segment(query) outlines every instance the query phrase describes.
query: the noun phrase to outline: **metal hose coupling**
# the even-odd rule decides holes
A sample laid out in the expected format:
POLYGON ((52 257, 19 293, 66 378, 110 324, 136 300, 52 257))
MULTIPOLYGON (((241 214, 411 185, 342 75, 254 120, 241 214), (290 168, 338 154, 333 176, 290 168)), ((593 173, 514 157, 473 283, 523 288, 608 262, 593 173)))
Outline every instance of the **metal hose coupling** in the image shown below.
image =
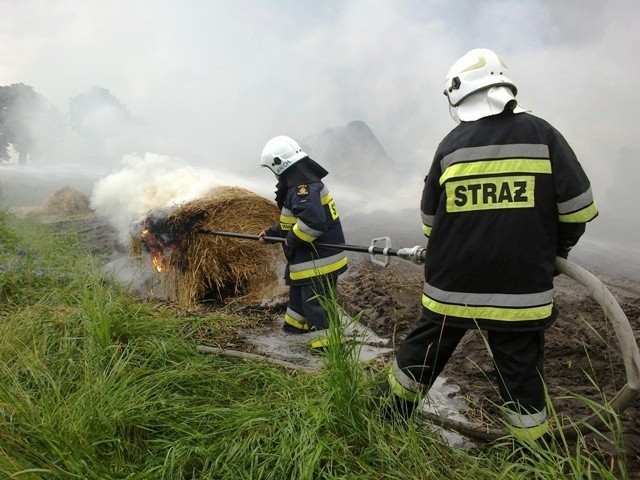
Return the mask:
POLYGON ((397 256, 402 259, 411 261, 416 264, 424 264, 426 255, 426 248, 421 246, 415 246, 413 247, 401 248, 397 250, 397 256))

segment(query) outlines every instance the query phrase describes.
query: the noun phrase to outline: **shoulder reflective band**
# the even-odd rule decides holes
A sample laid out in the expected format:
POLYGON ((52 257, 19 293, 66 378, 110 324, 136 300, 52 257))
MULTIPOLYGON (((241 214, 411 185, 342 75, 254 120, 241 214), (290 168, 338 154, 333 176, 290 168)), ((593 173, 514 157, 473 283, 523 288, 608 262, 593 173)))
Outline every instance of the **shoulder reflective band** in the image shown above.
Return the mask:
POLYGON ((547 159, 525 159, 511 158, 513 159, 489 160, 482 160, 455 164, 444 170, 439 180, 440 186, 448 180, 464 177, 484 175, 509 174, 534 173, 535 174, 551 174, 551 162, 547 159))
POLYGON ((333 220, 338 220, 339 216, 335 203, 332 196, 326 187, 324 187, 320 194, 321 196, 321 204, 329 209, 329 211, 333 220))
POLYGON ((493 145, 474 147, 461 148, 447 155, 441 160, 440 165, 443 172, 449 167, 454 164, 482 160, 494 160, 520 158, 537 159, 549 159, 549 150, 547 145, 541 144, 507 144, 503 145, 493 145))

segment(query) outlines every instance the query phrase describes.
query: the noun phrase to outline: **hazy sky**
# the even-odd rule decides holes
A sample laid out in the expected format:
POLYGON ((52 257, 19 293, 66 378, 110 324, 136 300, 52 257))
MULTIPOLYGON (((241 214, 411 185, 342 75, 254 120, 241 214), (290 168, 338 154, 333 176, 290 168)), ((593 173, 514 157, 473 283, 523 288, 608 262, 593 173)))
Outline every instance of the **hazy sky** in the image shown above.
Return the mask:
POLYGON ((154 154, 182 157, 188 164, 221 168, 247 176, 265 177, 257 165, 264 143, 274 135, 285 134, 299 138, 355 120, 366 121, 394 161, 407 165, 415 173, 405 186, 418 192, 438 142, 454 126, 442 93, 444 77, 451 64, 472 47, 492 48, 504 58, 519 89, 519 102, 557 127, 572 145, 592 181, 603 214, 623 211, 610 200, 614 191, 629 187, 628 203, 629 221, 637 232, 637 216, 640 151, 639 88, 640 0, 445 1, 411 0, 286 1, 282 0, 0 0, 0 85, 27 83, 63 112, 68 112, 68 99, 97 86, 107 89, 137 117, 146 121, 155 135, 154 154))

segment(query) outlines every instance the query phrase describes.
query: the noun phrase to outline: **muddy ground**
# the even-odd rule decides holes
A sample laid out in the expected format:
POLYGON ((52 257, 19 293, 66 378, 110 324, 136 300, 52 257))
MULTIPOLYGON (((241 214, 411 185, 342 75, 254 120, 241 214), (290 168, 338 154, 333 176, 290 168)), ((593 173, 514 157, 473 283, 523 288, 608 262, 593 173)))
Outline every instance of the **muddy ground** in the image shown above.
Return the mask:
MULTIPOLYGON (((557 321, 547 332, 546 341, 545 375, 549 393, 558 417, 576 420, 582 419, 594 413, 589 401, 597 406, 612 398, 626 382, 625 369, 613 328, 604 316, 600 307, 588 294, 586 290, 568 277, 561 275, 555 279, 557 305, 561 313, 557 321)), ((363 262, 353 258, 348 274, 342 277, 339 284, 339 302, 344 309, 380 337, 390 340, 391 346, 397 346, 414 326, 419 316, 423 275, 421 266, 395 259, 385 268, 373 265, 364 258, 363 262)), ((493 368, 480 332, 469 332, 442 373, 448 383, 459 386, 458 396, 465 400, 468 408, 464 413, 470 420, 486 425, 499 416, 495 403, 499 401, 493 368)), ((125 253, 115 240, 114 232, 102 221, 87 217, 71 223, 93 253, 106 258, 114 252, 119 256, 125 253)), ((624 449, 628 466, 633 475, 640 475, 640 399, 636 399, 619 417, 622 428, 624 449)), ((610 282, 602 279, 621 306, 630 322, 637 342, 640 337, 640 290, 637 279, 617 279, 610 282)), ((247 328, 259 327, 274 332, 279 329, 285 306, 286 296, 268 306, 244 305, 240 306, 247 328)), ((202 331, 202 340, 228 348, 251 350, 251 346, 242 340, 242 326, 229 330, 226 340, 211 338, 211 332, 202 331)), ((588 440, 608 453, 612 451, 609 441, 591 433, 588 440)), ((70 228, 69 221, 54 221, 47 222, 65 229, 70 228)))
MULTIPOLYGON (((610 400, 626 382, 625 370, 615 334, 611 325, 605 318, 598 303, 590 297, 585 288, 563 274, 555 279, 556 303, 560 311, 560 317, 546 333, 545 364, 546 383, 556 412, 561 418, 581 419, 593 414, 593 408, 588 405, 589 401, 601 405, 604 398, 610 400)), ((385 269, 362 262, 340 285, 340 294, 343 304, 352 315, 361 313, 361 320, 380 336, 392 339, 396 346, 409 333, 419 318, 423 275, 421 267, 397 261, 385 269)), ((458 393, 470 407, 465 413, 472 420, 491 423, 490 417, 499 415, 494 403, 499 401, 493 367, 480 332, 470 332, 462 341, 442 375, 461 388, 458 393)), ((628 465, 631 471, 640 473, 640 399, 636 399, 620 416, 628 465)), ((640 291, 634 286, 617 281, 617 286, 607 285, 629 319, 637 342, 640 337, 640 291)), ((591 433, 588 439, 606 451, 611 451, 609 444, 591 433)))

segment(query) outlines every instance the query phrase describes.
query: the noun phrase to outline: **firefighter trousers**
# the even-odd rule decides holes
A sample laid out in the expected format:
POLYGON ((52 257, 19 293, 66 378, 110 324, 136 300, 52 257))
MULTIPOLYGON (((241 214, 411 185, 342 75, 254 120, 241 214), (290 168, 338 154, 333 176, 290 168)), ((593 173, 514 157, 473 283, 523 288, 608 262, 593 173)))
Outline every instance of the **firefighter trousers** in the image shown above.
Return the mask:
POLYGON ((323 307, 321 302, 329 300, 337 285, 337 275, 325 275, 314 278, 311 282, 303 284, 291 284, 289 290, 289 300, 283 328, 286 332, 293 333, 303 333, 311 331, 326 330, 329 326, 329 322, 327 313, 323 307))
MULTIPOLYGON (((511 411, 521 415, 538 414, 546 416, 545 388, 543 382, 543 371, 545 338, 543 330, 519 332, 483 331, 493 357, 500 394, 505 406, 511 411)), ((446 318, 443 325, 426 319, 423 313, 418 325, 399 346, 395 364, 400 376, 406 375, 411 383, 415 382, 422 392, 426 393, 437 377, 442 371, 456 348, 469 329, 446 326, 446 318)))

